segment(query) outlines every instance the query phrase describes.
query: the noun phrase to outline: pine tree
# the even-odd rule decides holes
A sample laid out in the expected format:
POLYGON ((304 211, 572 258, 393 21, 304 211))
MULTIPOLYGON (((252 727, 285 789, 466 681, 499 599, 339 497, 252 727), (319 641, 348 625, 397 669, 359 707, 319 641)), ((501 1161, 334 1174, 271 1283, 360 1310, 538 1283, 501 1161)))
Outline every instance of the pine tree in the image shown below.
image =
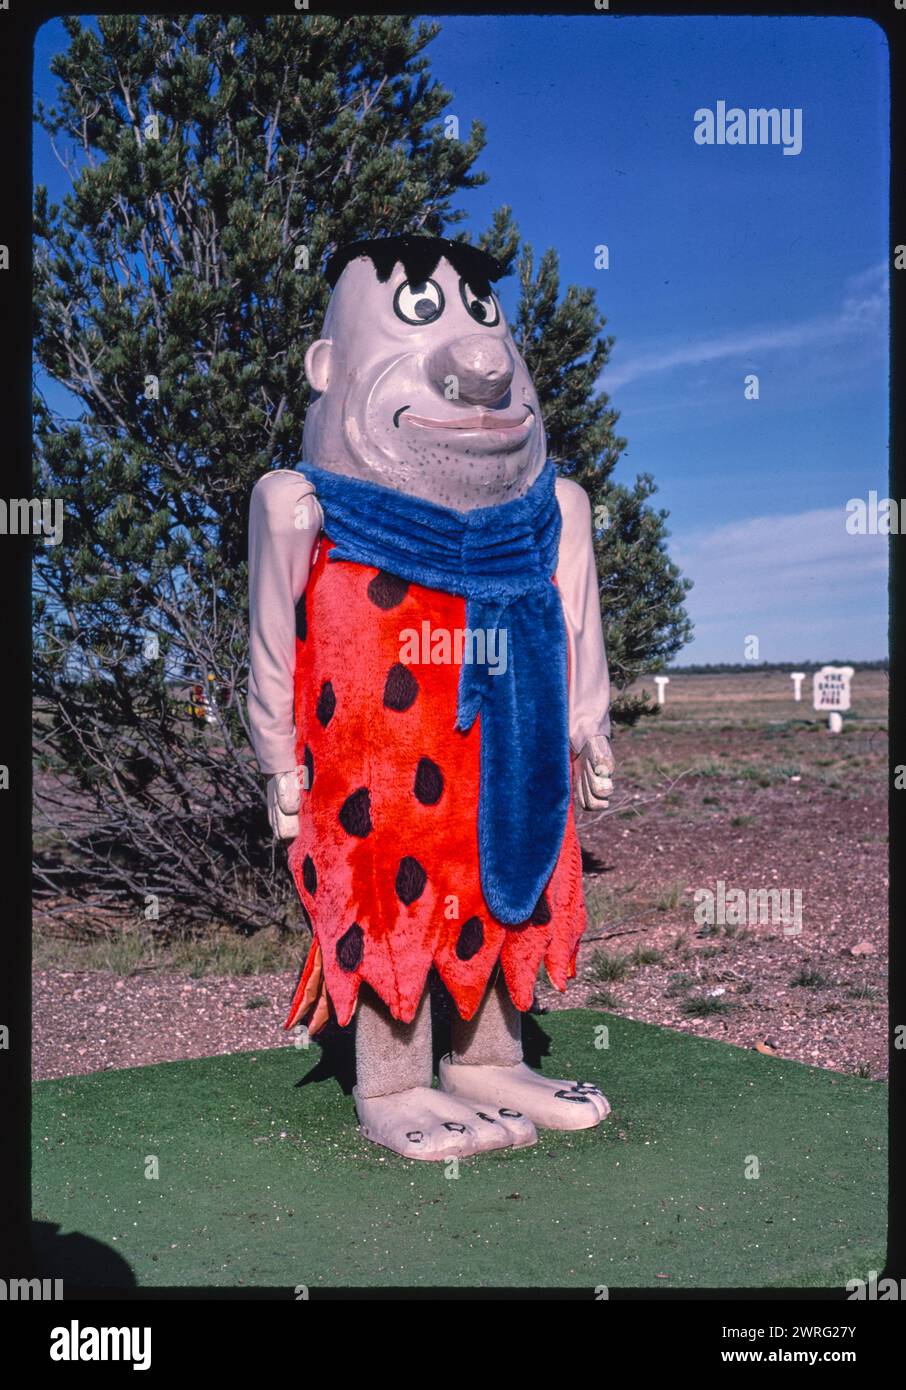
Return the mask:
MULTIPOLYGON (((297 463, 308 393, 301 362, 327 304, 322 259, 344 240, 404 230, 451 234, 464 215, 455 200, 485 179, 474 167, 485 140, 479 123, 461 140, 445 139, 441 116, 451 96, 431 78, 424 52, 437 27, 401 18, 289 17, 102 17, 96 33, 66 18, 70 46, 52 62, 60 89, 56 107, 36 114, 71 164, 73 188, 57 206, 40 185, 35 192, 35 347, 38 366, 80 402, 79 419, 63 417, 35 394, 35 494, 65 501, 64 543, 36 546, 35 669, 40 809, 49 826, 36 860, 37 881, 48 894, 79 897, 96 909, 128 899, 159 927, 216 920, 254 926, 297 919, 295 898, 274 870, 261 779, 250 756, 245 700, 247 667, 246 520, 251 487, 266 468, 297 463), (200 723, 193 683, 203 684, 217 723, 200 723)), ((607 624, 621 662, 662 659, 669 646, 670 588, 657 526, 642 494, 624 494, 606 480, 623 444, 612 436, 613 413, 594 392, 595 364, 606 361, 589 292, 570 290, 558 304, 555 263, 547 257, 533 282, 530 257, 518 325, 548 416, 552 447, 618 516, 624 563, 635 564, 638 538, 647 538, 646 584, 661 606, 653 614, 628 584, 607 624)), ((519 242, 508 209, 500 209, 484 239, 511 264, 519 242)), ((602 532, 605 594, 622 580, 602 532)))

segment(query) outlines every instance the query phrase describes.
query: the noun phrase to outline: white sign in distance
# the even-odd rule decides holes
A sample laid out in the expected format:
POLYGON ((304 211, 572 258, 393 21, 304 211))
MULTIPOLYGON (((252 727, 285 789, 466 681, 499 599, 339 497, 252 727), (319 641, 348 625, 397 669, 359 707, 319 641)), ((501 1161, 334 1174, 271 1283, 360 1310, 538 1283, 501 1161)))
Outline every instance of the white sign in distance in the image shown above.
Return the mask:
POLYGON ((849 710, 851 706, 851 680, 854 673, 854 668, 847 666, 842 667, 824 666, 813 675, 813 708, 820 712, 841 712, 849 710))

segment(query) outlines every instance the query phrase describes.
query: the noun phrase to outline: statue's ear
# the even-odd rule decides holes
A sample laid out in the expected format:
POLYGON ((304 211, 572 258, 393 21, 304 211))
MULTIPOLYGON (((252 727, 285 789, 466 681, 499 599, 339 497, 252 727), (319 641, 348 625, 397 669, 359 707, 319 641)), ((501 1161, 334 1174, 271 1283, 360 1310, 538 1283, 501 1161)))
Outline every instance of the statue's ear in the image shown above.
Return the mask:
POLYGON ((304 360, 304 367, 307 379, 313 390, 319 393, 324 392, 327 388, 329 380, 330 363, 332 352, 332 341, 325 339, 318 339, 308 348, 304 360))

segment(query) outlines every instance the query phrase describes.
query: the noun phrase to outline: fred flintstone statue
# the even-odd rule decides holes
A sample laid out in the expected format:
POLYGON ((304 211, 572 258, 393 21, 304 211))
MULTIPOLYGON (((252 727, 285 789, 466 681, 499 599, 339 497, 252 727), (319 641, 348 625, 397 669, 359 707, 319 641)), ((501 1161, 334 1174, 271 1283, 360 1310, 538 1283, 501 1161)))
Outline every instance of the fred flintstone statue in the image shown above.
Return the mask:
POLYGON ((587 809, 603 808, 612 789, 608 681, 587 495, 549 463, 538 397, 491 286, 502 270, 491 256, 463 242, 420 236, 397 236, 347 244, 327 264, 332 293, 321 337, 305 353, 305 371, 313 392, 298 469, 268 472, 253 489, 250 519, 250 720, 275 834, 291 840, 289 864, 314 935, 286 1024, 317 1032, 332 1015, 342 1027, 355 1017, 357 1081, 353 1094, 362 1135, 408 1158, 437 1160, 537 1142, 536 1126, 572 1131, 597 1125, 611 1108, 595 1085, 544 1077, 523 1063, 521 1025, 541 963, 559 990, 572 978, 585 916, 572 795, 587 809), (452 1044, 434 1088, 428 977, 433 966, 455 1004, 452 1044))

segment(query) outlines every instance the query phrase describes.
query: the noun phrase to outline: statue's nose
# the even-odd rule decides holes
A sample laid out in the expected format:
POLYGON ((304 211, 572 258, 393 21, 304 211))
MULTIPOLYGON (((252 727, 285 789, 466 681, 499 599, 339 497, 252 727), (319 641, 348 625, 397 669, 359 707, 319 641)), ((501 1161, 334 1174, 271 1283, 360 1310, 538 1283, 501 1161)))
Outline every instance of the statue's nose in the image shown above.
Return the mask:
POLYGON ((430 376, 438 389, 449 396, 450 378, 455 378, 457 397, 473 404, 493 404, 505 395, 510 386, 514 372, 514 363, 504 341, 484 335, 472 335, 447 342, 431 354, 428 366, 430 376))

